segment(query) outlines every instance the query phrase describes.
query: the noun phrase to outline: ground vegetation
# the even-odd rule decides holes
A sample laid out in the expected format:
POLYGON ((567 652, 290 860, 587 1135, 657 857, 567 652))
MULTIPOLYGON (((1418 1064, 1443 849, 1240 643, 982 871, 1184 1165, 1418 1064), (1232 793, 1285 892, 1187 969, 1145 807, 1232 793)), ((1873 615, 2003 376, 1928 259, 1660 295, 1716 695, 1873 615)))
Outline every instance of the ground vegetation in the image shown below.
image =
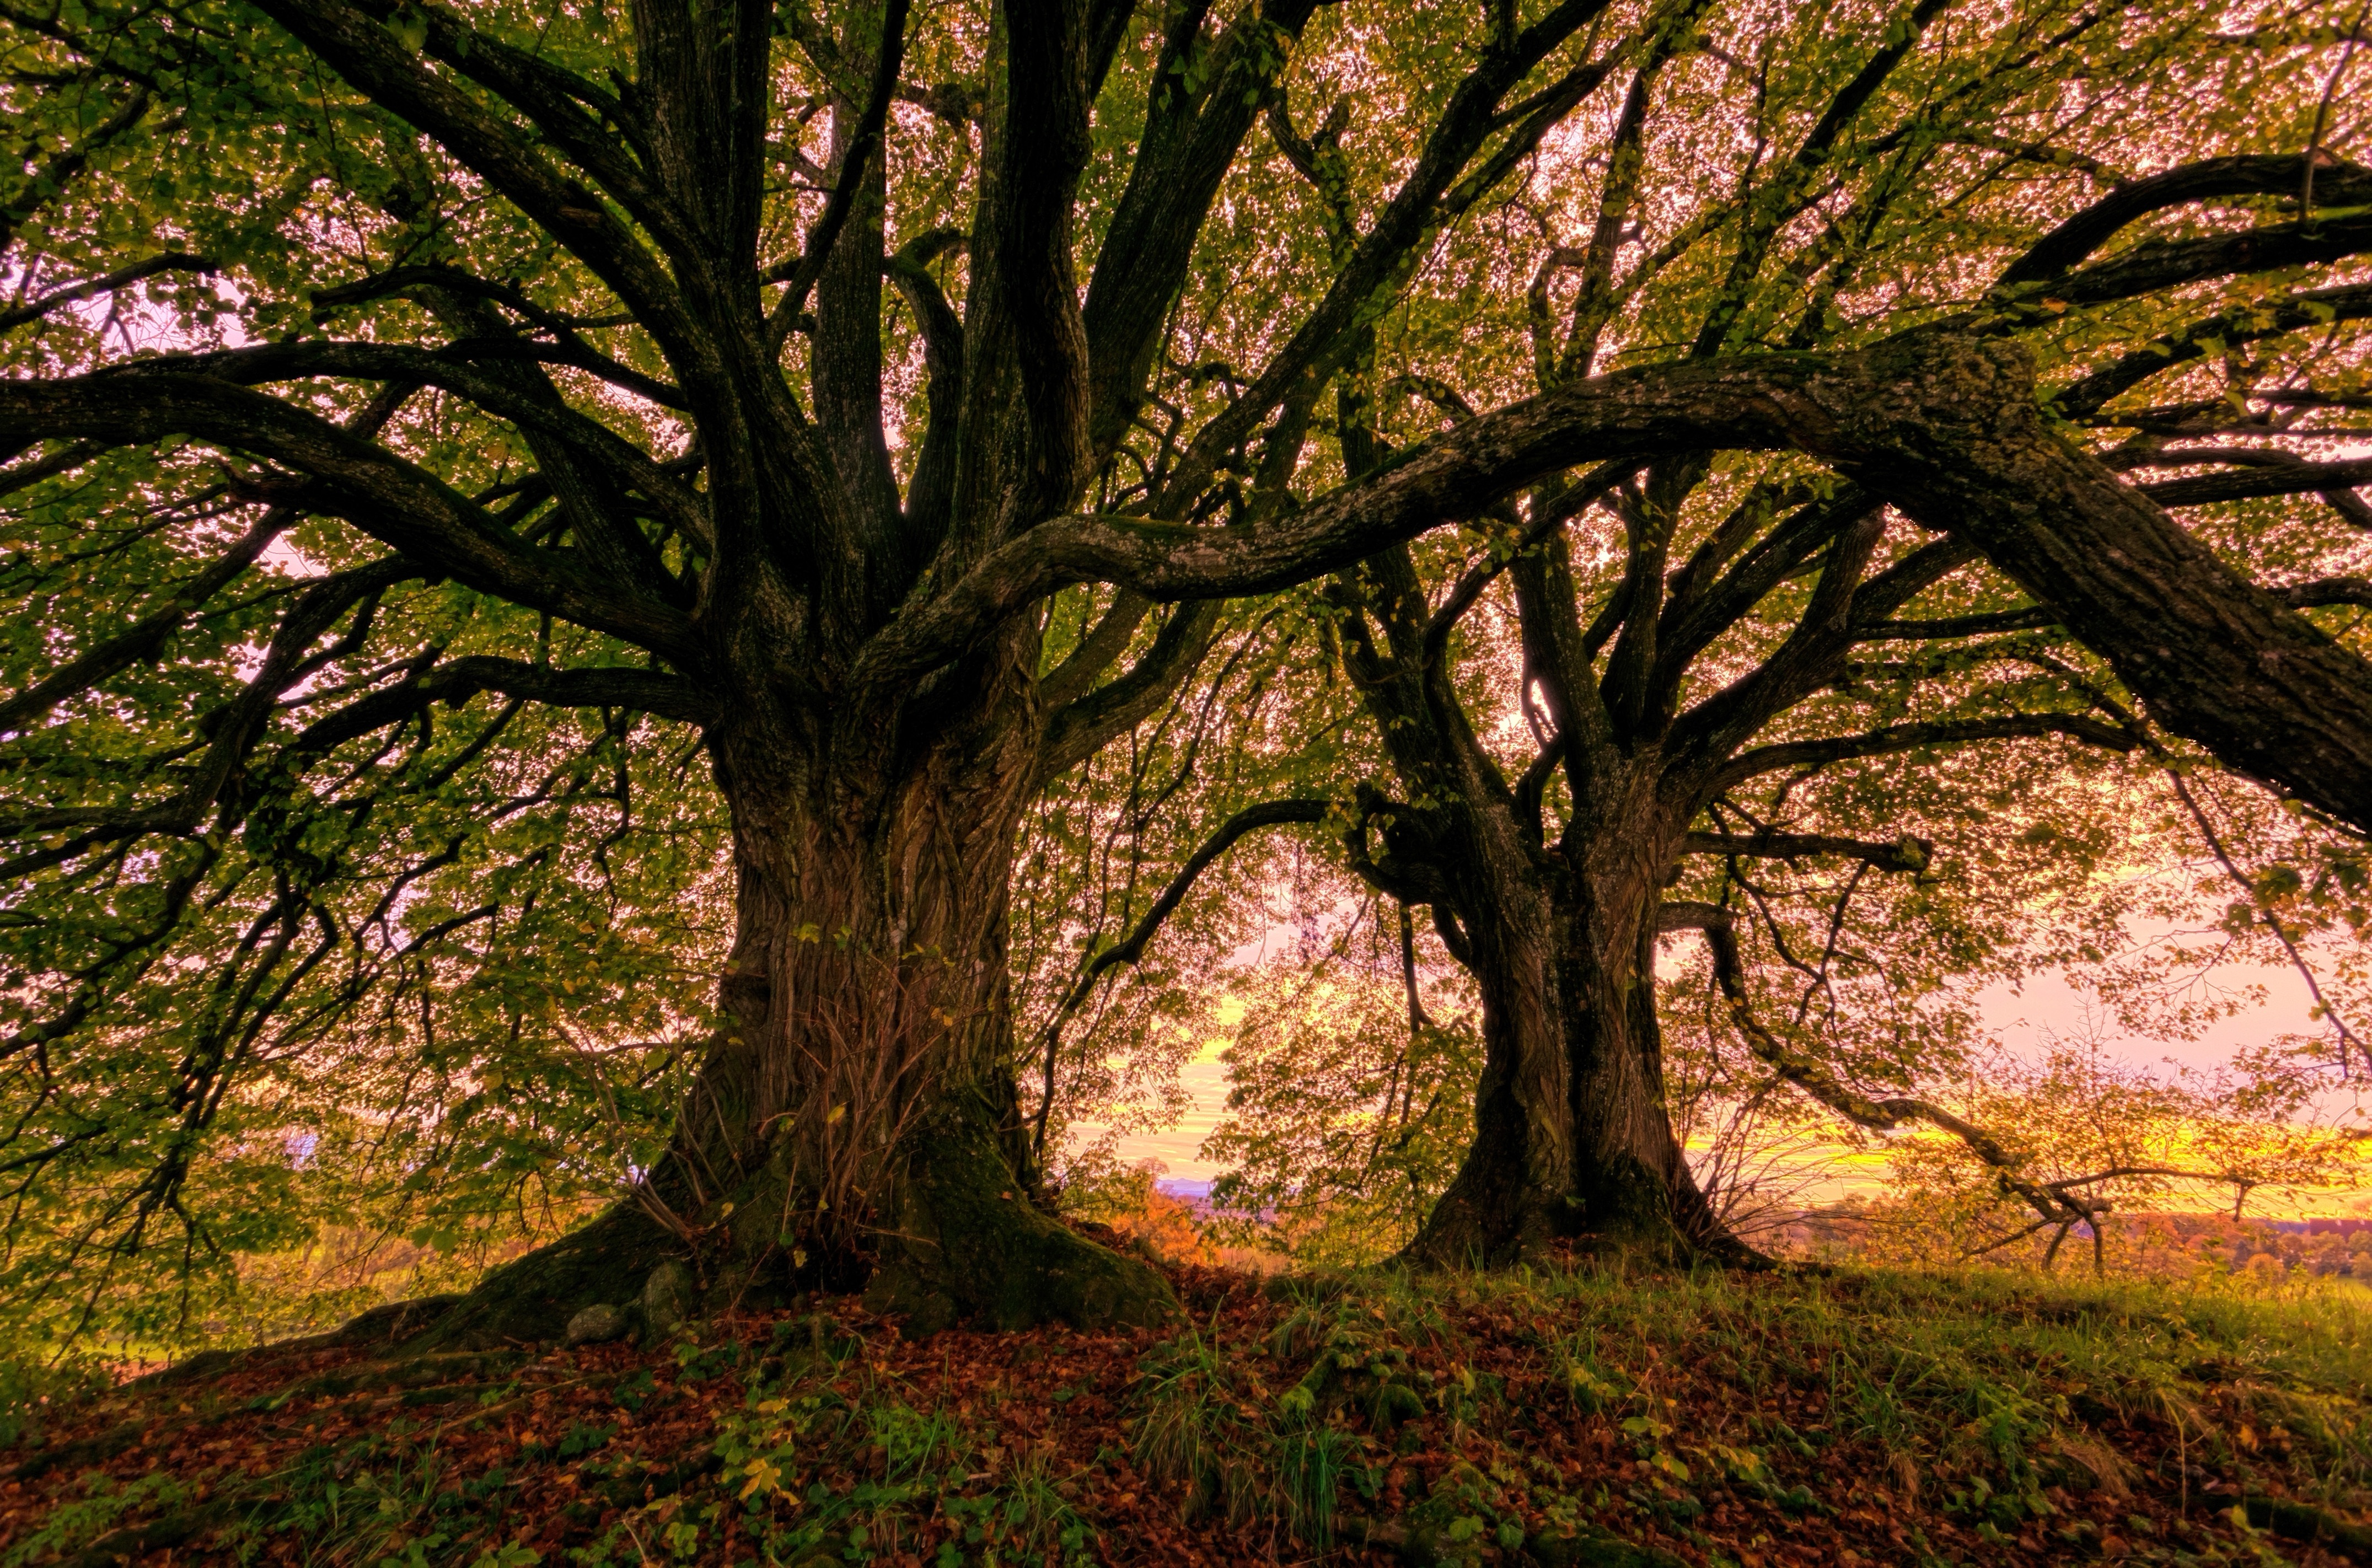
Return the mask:
POLYGON ((286 1346, 43 1405, 0 1467, 0 1552, 12 1566, 172 1551, 174 1562, 622 1562, 740 1558, 858 1562, 1341 1562, 1599 1564, 2066 1562, 2342 1564, 2363 1548, 2365 1314, 2326 1295, 2233 1286, 2041 1283, 2028 1276, 1690 1277, 1589 1269, 1472 1280, 1312 1274, 1268 1283, 1190 1267, 1169 1272, 1192 1317, 1185 1328, 948 1333, 917 1343, 845 1298, 751 1318, 724 1318, 670 1343, 381 1360, 366 1346, 286 1346))

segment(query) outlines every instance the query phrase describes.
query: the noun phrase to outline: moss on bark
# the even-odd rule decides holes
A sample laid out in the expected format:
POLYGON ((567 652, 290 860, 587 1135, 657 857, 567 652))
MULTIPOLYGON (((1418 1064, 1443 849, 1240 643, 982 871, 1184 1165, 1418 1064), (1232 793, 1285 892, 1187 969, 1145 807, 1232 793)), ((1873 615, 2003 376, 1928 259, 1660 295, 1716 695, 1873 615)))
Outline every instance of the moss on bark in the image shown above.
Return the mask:
POLYGON ((406 1353, 558 1340, 576 1313, 595 1304, 621 1305, 634 1301, 652 1268, 684 1252, 680 1243, 634 1202, 621 1201, 587 1225, 494 1270, 403 1348, 406 1353))
POLYGON ((1117 1324, 1151 1325, 1170 1321, 1180 1307, 1162 1275, 1142 1260, 1123 1257, 1083 1237, 1034 1207, 997 1145, 984 1106, 959 1100, 945 1107, 920 1132, 905 1174, 898 1184, 895 1223, 885 1236, 882 1262, 866 1299, 873 1309, 905 1313, 913 1332, 933 1332, 961 1318, 975 1318, 1001 1330, 1017 1330, 1053 1320, 1083 1328, 1117 1324))
MULTIPOLYGON (((866 1299, 874 1309, 906 1314, 912 1332, 930 1333, 963 1318, 1006 1330, 1058 1321, 1081 1328, 1165 1323, 1180 1311, 1173 1294, 1157 1270, 1089 1241, 1036 1208, 1001 1153, 987 1108, 972 1097, 959 1097, 920 1127, 894 1191, 866 1299)), ((773 1306, 794 1284, 793 1255, 781 1241, 787 1188, 772 1166, 755 1174, 734 1199, 691 1217, 709 1244, 695 1251, 636 1203, 622 1201, 585 1227, 494 1271, 402 1348, 409 1354, 558 1340, 576 1313, 599 1304, 637 1311, 655 1272, 673 1265, 685 1271, 679 1310, 692 1318, 732 1307, 773 1306)), ((851 1275, 818 1274, 812 1262, 798 1283, 854 1285, 851 1275)))

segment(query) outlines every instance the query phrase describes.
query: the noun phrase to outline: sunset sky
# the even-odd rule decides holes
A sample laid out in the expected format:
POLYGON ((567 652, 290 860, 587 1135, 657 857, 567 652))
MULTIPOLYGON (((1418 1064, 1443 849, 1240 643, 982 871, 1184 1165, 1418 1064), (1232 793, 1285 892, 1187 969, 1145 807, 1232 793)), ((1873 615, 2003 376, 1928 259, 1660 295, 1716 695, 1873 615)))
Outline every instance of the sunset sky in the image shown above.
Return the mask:
MULTIPOLYGON (((2122 1033, 2115 1036, 2118 1054, 2137 1064, 2213 1069, 2237 1050, 2285 1034, 2320 1034, 2328 1031, 2310 1017, 2311 999, 2295 970, 2231 964, 2212 970, 2210 982, 2235 991, 2262 985, 2265 1000, 2214 1025, 2194 1040, 2155 1040, 2122 1033)), ((1201 1144, 1219 1121, 1228 1086, 1224 1038, 1213 1038, 1185 1068, 1181 1079, 1195 1099, 1194 1109, 1170 1129, 1122 1138, 1118 1146, 1124 1161, 1159 1160, 1165 1167, 1164 1187, 1198 1192, 1224 1168, 1200 1157, 1201 1144)), ((2052 1040, 2079 1036, 2087 1027, 2088 1000, 2054 971, 2031 978, 2021 987, 1998 984, 1982 993, 1983 1016, 1993 1034, 2011 1051, 2041 1053, 2052 1040)), ((1883 1156, 1838 1146, 1808 1201, 1833 1201, 1856 1191, 1873 1195, 1882 1188, 1886 1173, 1883 1156)), ((2255 1201, 2261 1213, 2346 1212, 2367 1204, 2361 1193, 2302 1195, 2287 1202, 2269 1193, 2255 1201)), ((2324 1115, 2344 1118, 2364 1100, 2352 1084, 2336 1086, 2321 1099, 2324 1115)), ((1101 1128, 1087 1123, 1074 1136, 1093 1137, 1101 1128)), ((2095 1007, 2090 1012, 2103 1028, 2114 1028, 2095 1007)))

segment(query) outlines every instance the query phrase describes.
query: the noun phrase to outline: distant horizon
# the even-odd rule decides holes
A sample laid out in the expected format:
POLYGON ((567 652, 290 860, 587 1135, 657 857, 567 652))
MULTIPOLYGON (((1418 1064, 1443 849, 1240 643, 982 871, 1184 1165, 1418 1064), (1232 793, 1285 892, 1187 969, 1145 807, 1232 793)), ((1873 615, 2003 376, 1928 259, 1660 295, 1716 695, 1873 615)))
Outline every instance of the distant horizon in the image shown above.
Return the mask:
MULTIPOLYGON (((2204 1028, 2194 1040, 2165 1040, 2127 1035, 2107 1041, 2118 1061, 2208 1071, 2229 1061, 2237 1051, 2285 1035, 2309 1035, 2327 1028, 2312 1017, 2313 1000, 2297 972, 2286 967, 2227 964, 2215 969, 2215 983, 2233 991, 2262 986, 2264 1001, 2204 1028)), ((1173 1196, 1203 1197, 1228 1167, 1202 1157, 1202 1145, 1224 1116, 1229 1074, 1221 1055, 1228 1042, 1215 1037, 1202 1046, 1179 1073, 1192 1107, 1166 1130, 1125 1135, 1115 1141, 1115 1154, 1123 1165, 1134 1167, 1151 1159, 1164 1167, 1155 1185, 1173 1196)), ((1980 1015, 1988 1032, 2014 1053, 2032 1058, 2107 1019, 2056 968, 2032 975, 2022 983, 1998 982, 1979 993, 1980 1015)), ((1831 1171, 1810 1181, 1800 1196, 1807 1206, 1832 1204, 1853 1195, 1876 1196, 1887 1188, 1882 1152, 1853 1149, 1841 1142, 1832 1144, 1831 1171)), ((2372 1191, 2326 1189, 2284 1196, 2261 1189, 2249 1202, 2263 1214, 2307 1217, 2372 1210, 2372 1191)), ((2361 1095, 2350 1082, 2334 1085, 2318 1102, 2324 1113, 2336 1116, 2361 1095)), ((1101 1135, 1110 1124, 1085 1121, 1074 1127, 1070 1140, 1076 1144, 1101 1135)), ((2128 1212, 2180 1214, 2214 1212, 2202 1207, 2128 1212)))

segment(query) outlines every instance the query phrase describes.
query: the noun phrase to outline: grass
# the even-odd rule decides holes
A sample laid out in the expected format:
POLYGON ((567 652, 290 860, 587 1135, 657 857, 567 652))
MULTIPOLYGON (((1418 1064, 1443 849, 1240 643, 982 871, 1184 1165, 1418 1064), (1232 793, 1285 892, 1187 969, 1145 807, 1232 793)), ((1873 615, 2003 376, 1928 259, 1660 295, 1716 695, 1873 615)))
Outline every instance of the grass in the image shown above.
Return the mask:
MULTIPOLYGON (((1923 1500, 1987 1545, 2055 1529, 2099 1540, 2112 1531, 2067 1517, 2070 1488, 2115 1502, 2146 1490, 2172 1493, 2178 1520, 2197 1502, 2230 1507, 2273 1493, 2343 1518, 2372 1503, 2372 1319, 2363 1293, 2330 1285, 2266 1293, 2235 1282, 2071 1283, 2004 1272, 1761 1276, 1642 1274, 1618 1268, 1431 1282, 1377 1272, 1287 1281, 1265 1362, 1303 1367, 1264 1416, 1253 1409, 1259 1368, 1197 1329, 1148 1357, 1139 1459, 1185 1484, 1188 1509, 1226 1500, 1230 1519, 1270 1513, 1310 1546, 1329 1545, 1339 1493, 1368 1483, 1373 1468, 1350 1442, 1321 1443, 1320 1434, 1386 1440, 1401 1423, 1428 1414, 1450 1453, 1522 1423, 1495 1418, 1524 1375, 1487 1367, 1490 1351, 1536 1350, 1531 1393, 1559 1396, 1570 1416, 1608 1421, 1631 1472, 1631 1512, 1694 1545, 1703 1491, 1742 1494, 1797 1516, 1832 1506, 1789 1471, 1868 1472, 1898 1506, 1923 1500)), ((1497 1465, 1453 1464, 1427 1501, 1448 1544, 1492 1544, 1572 1508, 1573 1500, 1499 1454, 1497 1465)))
POLYGON ((43 1413, 49 1445, 164 1421, 175 1440, 99 1457, 1 1492, 0 1563, 38 1568, 208 1497, 208 1549, 221 1561, 484 1568, 719 1561, 1027 1564, 1348 1559, 1775 1566, 1779 1546, 1916 1564, 2111 1558, 2181 1565, 2342 1560, 2372 1508, 2372 1295, 2343 1288, 2052 1281, 2006 1272, 1741 1276, 1588 1268, 1448 1279, 1360 1272, 1254 1281, 1200 1271, 1180 1278, 1194 1316, 1171 1332, 951 1334, 913 1344, 843 1300, 795 1316, 713 1326, 669 1346, 561 1353, 425 1392, 449 1401, 390 1420, 363 1367, 260 1367, 209 1389, 117 1392, 43 1413))

